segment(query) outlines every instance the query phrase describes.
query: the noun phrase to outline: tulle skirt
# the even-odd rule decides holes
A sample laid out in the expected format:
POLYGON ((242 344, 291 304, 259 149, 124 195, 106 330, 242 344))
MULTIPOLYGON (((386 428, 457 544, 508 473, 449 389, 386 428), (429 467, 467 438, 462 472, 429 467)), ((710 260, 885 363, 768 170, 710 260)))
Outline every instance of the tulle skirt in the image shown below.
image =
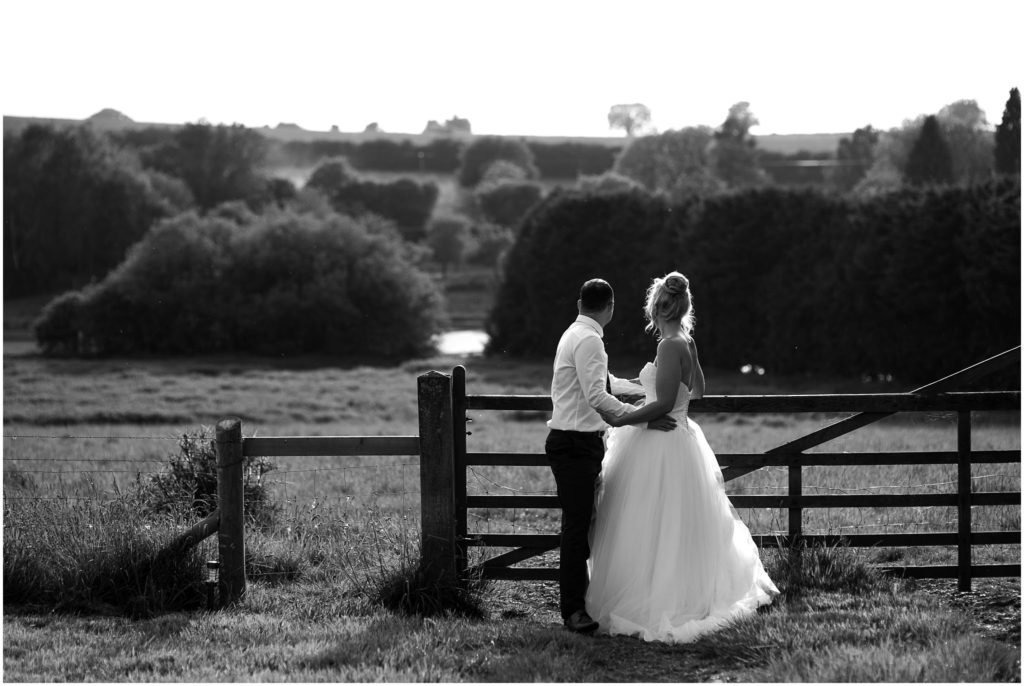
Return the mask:
POLYGON ((608 440, 591 543, 591 579, 586 598, 587 609, 604 633, 634 635, 648 641, 689 642, 739 617, 754 613, 757 607, 770 602, 777 589, 766 573, 747 527, 739 520, 726 495, 720 467, 698 424, 684 417, 675 431, 665 432, 629 426, 611 430, 608 440))

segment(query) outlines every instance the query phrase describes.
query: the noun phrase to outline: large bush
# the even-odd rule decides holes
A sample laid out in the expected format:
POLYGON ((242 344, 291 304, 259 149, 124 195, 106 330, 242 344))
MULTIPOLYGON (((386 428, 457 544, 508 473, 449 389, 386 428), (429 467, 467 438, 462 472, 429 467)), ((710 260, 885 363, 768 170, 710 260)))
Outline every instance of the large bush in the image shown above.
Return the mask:
POLYGON ((652 354, 654 341, 643 334, 642 299, 650 279, 676 268, 691 277, 697 320, 696 337, 708 367, 737 368, 749 362, 781 373, 891 374, 909 381, 928 381, 1020 344, 1020 185, 1017 179, 1003 179, 968 187, 905 190, 858 201, 813 191, 766 189, 696 198, 680 205, 642 192, 560 192, 548 197, 528 215, 504 266, 505 276, 488 324, 490 353, 550 357, 564 326, 573 318, 580 283, 596 275, 608 279, 616 290, 616 315, 604 338, 611 356, 652 354))
POLYGON ((363 178, 353 170, 346 158, 333 158, 323 162, 314 170, 307 183, 308 187, 316 189, 323 193, 338 211, 356 215, 370 212, 394 221, 407 240, 420 240, 426 235, 425 226, 432 213, 439 194, 438 186, 432 182, 422 184, 405 178, 389 182, 377 182, 363 178))
POLYGON ((441 136, 424 145, 418 145, 408 140, 398 141, 382 138, 367 140, 362 142, 321 140, 279 142, 271 141, 267 160, 274 166, 289 166, 304 167, 315 165, 328 158, 343 156, 351 160, 355 167, 362 171, 416 172, 451 174, 458 168, 460 155, 464 142, 458 138, 441 136))
POLYGON ((480 182, 488 168, 497 160, 504 160, 520 167, 528 179, 534 179, 539 176, 531 149, 522 141, 517 139, 494 136, 486 136, 475 139, 462 150, 458 178, 460 185, 467 188, 475 187, 480 182))
POLYGON ((124 258, 125 250, 142 237, 154 221, 190 206, 190 194, 176 179, 143 170, 135 156, 114 146, 108 139, 86 127, 56 129, 32 125, 17 137, 5 137, 3 186, 4 280, 5 298, 78 287, 100 278, 124 258))
POLYGON ((529 142, 528 145, 535 158, 535 163, 542 178, 549 179, 574 179, 582 175, 598 175, 611 170, 621 149, 621 144, 609 145, 602 143, 582 143, 565 141, 560 143, 551 143, 529 142))
POLYGON ((224 351, 246 351, 265 354, 318 353, 400 359, 430 351, 432 336, 439 331, 443 316, 441 296, 430 278, 408 261, 403 244, 393 235, 342 215, 272 211, 235 220, 216 215, 201 217, 191 212, 160 223, 130 253, 127 260, 101 282, 77 295, 66 295, 49 304, 35 327, 37 341, 46 352, 110 354, 145 353, 191 354, 224 351))
POLYGON ((536 184, 524 181, 505 180, 497 183, 481 185, 475 193, 478 204, 483 215, 490 222, 509 227, 516 226, 529 210, 539 202, 543 195, 542 189, 536 184))
POLYGON ((393 220, 407 240, 419 240, 425 236, 425 226, 431 215, 439 195, 438 186, 432 182, 420 184, 410 179, 404 178, 389 182, 381 183, 368 180, 347 184, 339 188, 330 196, 336 208, 340 211, 357 214, 368 212, 393 220))

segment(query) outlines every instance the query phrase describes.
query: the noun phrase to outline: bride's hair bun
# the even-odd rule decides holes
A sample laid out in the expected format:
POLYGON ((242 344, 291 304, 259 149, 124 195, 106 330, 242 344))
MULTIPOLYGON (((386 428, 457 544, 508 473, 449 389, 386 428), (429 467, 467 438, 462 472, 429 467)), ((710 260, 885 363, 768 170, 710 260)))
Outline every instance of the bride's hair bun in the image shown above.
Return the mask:
POLYGON ((662 282, 662 289, 667 293, 676 296, 685 294, 688 290, 689 283, 686 277, 677 272, 673 272, 665 277, 662 282))
POLYGON ((644 310, 648 322, 646 330, 651 331, 655 330, 659 319, 670 321, 680 321, 684 332, 688 336, 694 327, 694 317, 688 279, 681 273, 674 271, 664 277, 654 279, 647 292, 644 310))

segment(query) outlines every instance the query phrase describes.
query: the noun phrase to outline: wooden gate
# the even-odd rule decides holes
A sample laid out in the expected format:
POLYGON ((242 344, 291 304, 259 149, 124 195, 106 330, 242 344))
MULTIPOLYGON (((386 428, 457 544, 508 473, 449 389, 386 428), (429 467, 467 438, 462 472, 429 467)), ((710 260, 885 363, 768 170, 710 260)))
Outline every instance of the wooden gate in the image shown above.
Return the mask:
MULTIPOLYGON (((888 394, 767 396, 708 396, 690 403, 690 413, 751 413, 856 412, 847 418, 760 454, 717 454, 727 482, 765 466, 783 466, 789 469, 788 495, 738 495, 729 497, 736 508, 783 508, 788 510, 788 533, 784 536, 754 536, 758 546, 784 546, 796 550, 808 544, 842 542, 852 547, 957 545, 958 565, 882 568, 887 572, 922 578, 958 578, 960 590, 969 590, 972 577, 1020 576, 1020 564, 971 565, 972 545, 1020 544, 1020 531, 980 532, 971 530, 971 507, 1020 504, 1020 492, 971 492, 971 464, 1020 462, 1021 451, 971 451, 971 411, 1020 410, 1020 391, 955 392, 965 384, 1020 362, 1020 346, 908 393, 888 394), (802 467, 816 465, 904 465, 908 464, 957 464, 957 493, 941 494, 875 495, 803 495, 802 467), (948 452, 803 453, 809 449, 899 412, 949 412, 957 412, 957 450, 948 452), (958 526, 955 532, 903 534, 871 534, 840 536, 802 534, 802 516, 804 508, 916 507, 953 506, 958 510, 958 526)), ((548 466, 544 453, 467 452, 467 411, 551 411, 550 397, 541 395, 467 395, 464 367, 454 367, 451 376, 433 373, 431 400, 442 404, 424 424, 423 376, 421 380, 421 440, 427 438, 422 429, 434 426, 436 451, 421 451, 422 469, 436 474, 437 490, 431 498, 437 518, 433 523, 423 520, 425 545, 431 539, 440 564, 447 567, 452 559, 457 574, 478 573, 489 579, 557 579, 557 568, 511 566, 559 547, 557 534, 497 534, 468 531, 468 509, 559 508, 557 495, 506 496, 467 495, 467 468, 488 465, 548 466), (513 548, 468 569, 469 547, 513 548), (451 438, 445 437, 444 425, 451 426, 451 438), (443 521, 454 509, 454 520, 443 521)))

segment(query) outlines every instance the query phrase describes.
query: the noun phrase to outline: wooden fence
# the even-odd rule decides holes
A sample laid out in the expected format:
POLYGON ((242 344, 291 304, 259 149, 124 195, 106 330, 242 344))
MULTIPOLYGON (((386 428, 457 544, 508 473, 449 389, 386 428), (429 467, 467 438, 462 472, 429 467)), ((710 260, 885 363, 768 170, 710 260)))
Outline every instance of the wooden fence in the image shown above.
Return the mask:
MULTIPOLYGON (((1020 532, 978 532, 971 529, 971 507, 1020 504, 1020 492, 971 492, 971 464, 1020 462, 1021 451, 972 451, 971 446, 971 412, 1020 409, 1020 391, 956 392, 952 389, 1021 361, 1019 347, 908 393, 855 395, 710 396, 691 402, 690 413, 729 412, 755 413, 856 412, 852 416, 764 453, 717 455, 727 482, 764 466, 783 466, 789 469, 788 495, 738 495, 729 497, 736 508, 787 508, 789 532, 784 536, 754 536, 759 546, 784 546, 797 550, 806 545, 843 542, 851 546, 958 546, 957 566, 891 567, 886 571, 922 578, 958 578, 960 589, 969 591, 973 577, 1020 576, 1020 564, 974 565, 970 559, 973 545, 1020 544, 1020 532), (944 494, 874 495, 805 495, 802 491, 802 467, 822 465, 907 465, 911 464, 957 464, 957 493, 944 494), (957 451, 945 452, 807 453, 802 452, 898 412, 957 412, 957 451), (958 529, 952 533, 832 535, 803 535, 802 518, 806 508, 916 507, 951 506, 958 510, 958 529)), ((243 437, 240 419, 225 419, 217 425, 216 442, 218 457, 218 510, 180 537, 174 547, 189 546, 216 532, 220 559, 218 587, 219 605, 231 604, 243 596, 246 588, 242 474, 245 457, 416 455, 420 456, 422 561, 440 574, 455 577, 476 572, 493 579, 557 579, 557 569, 511 566, 559 546, 557 534, 493 534, 467 531, 467 511, 476 508, 558 508, 557 496, 514 496, 466 495, 467 467, 478 465, 548 466, 544 453, 467 452, 467 410, 551 411, 550 397, 538 395, 467 395, 465 369, 459 365, 449 374, 432 371, 418 377, 419 434, 415 436, 243 437), (515 548, 469 569, 468 547, 515 548)))
MULTIPOLYGON (((1020 576, 1020 564, 972 565, 972 546, 1020 543, 1020 531, 977 532, 971 529, 971 507, 1020 504, 1020 492, 971 492, 971 464, 1020 463, 1021 450, 979 451, 971 450, 971 411, 1020 410, 1020 391, 957 392, 953 389, 1021 362, 1018 347, 908 393, 889 394, 762 396, 708 396, 690 403, 690 413, 754 413, 855 412, 852 416, 760 454, 717 454, 726 482, 765 466, 788 467, 788 495, 738 495, 729 497, 736 508, 782 508, 788 510, 788 530, 785 536, 754 536, 759 546, 784 546, 796 550, 806 545, 843 543, 852 547, 957 545, 957 565, 887 567, 883 571, 921 578, 957 578, 960 590, 970 590, 972 577, 1020 576), (804 495, 802 488, 803 467, 825 465, 908 465, 913 464, 957 464, 957 493, 944 494, 874 495, 804 495), (957 451, 943 452, 803 453, 811 448, 899 412, 957 412, 957 451), (949 506, 958 508, 958 530, 944 533, 833 535, 804 535, 803 512, 807 508, 921 507, 949 506)), ((436 377, 437 397, 451 396, 451 406, 438 411, 440 423, 450 415, 454 424, 452 445, 442 445, 436 454, 424 453, 421 459, 438 472, 455 472, 449 501, 440 503, 446 512, 454 512, 454 533, 447 520, 436 529, 424 530, 424 536, 449 540, 430 561, 437 566, 450 565, 455 574, 478 573, 493 579, 557 579, 558 569, 510 566, 558 547, 559 537, 553 534, 496 534, 468 531, 468 509, 558 508, 557 496, 466 495, 467 467, 481 465, 547 466, 544 453, 494 453, 468 452, 466 448, 466 410, 551 411, 550 397, 535 395, 467 395, 464 368, 456 367, 450 377, 436 377), (514 549, 468 569, 468 548, 473 546, 514 549)))

